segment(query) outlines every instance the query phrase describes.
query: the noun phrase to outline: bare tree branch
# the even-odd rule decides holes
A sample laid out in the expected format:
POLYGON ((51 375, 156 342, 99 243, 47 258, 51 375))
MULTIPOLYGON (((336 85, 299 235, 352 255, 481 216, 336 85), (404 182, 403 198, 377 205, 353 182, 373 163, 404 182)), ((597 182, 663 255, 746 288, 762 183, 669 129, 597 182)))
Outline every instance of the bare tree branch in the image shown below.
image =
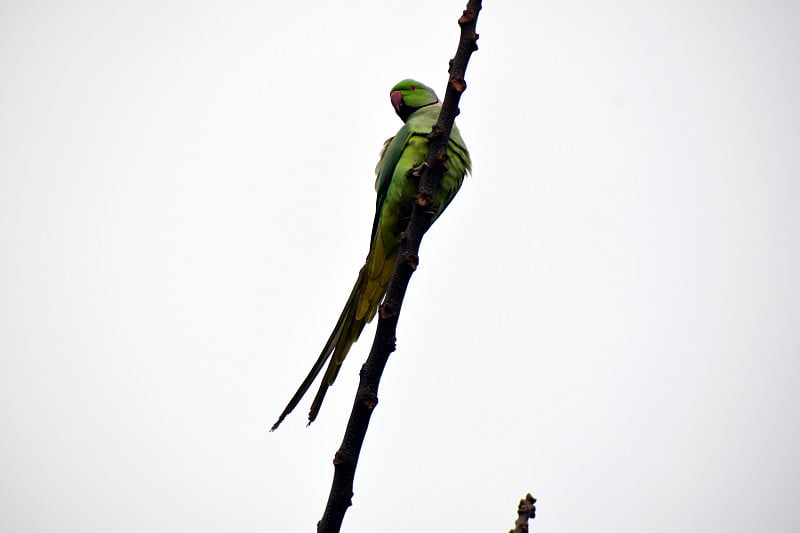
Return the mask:
POLYGON ((381 376, 389 356, 395 350, 396 328, 404 296, 413 271, 417 268, 419 247, 423 236, 430 226, 433 213, 429 206, 446 167, 448 141, 455 118, 459 114, 458 103, 466 87, 464 76, 470 56, 477 48, 476 22, 481 6, 481 0, 468 0, 467 7, 458 21, 461 33, 456 55, 450 62, 449 81, 438 120, 430 136, 428 160, 416 170, 422 172, 409 223, 401 240, 397 262, 382 305, 379 310, 379 319, 375 338, 369 355, 360 372, 360 380, 355 400, 342 443, 333 460, 335 468, 333 481, 326 508, 317 528, 318 533, 339 532, 347 509, 352 503, 354 475, 363 442, 372 412, 378 402, 378 389, 381 376))
POLYGON ((518 507, 518 517, 515 523, 515 528, 509 531, 509 533, 528 533, 529 529, 528 521, 534 519, 536 510, 535 506, 536 500, 529 492, 524 499, 520 500, 518 507))

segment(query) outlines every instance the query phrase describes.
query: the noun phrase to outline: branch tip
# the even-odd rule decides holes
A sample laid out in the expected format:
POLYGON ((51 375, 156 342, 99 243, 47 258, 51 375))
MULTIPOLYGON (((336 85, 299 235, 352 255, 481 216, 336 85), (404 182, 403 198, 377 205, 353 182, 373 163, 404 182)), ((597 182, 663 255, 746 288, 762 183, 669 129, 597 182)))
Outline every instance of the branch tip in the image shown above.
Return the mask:
POLYGON ((517 511, 518 517, 515 523, 515 528, 509 531, 509 533, 527 533, 529 530, 529 520, 535 519, 535 513, 536 511, 535 504, 537 500, 529 493, 524 497, 526 498, 520 500, 517 511))

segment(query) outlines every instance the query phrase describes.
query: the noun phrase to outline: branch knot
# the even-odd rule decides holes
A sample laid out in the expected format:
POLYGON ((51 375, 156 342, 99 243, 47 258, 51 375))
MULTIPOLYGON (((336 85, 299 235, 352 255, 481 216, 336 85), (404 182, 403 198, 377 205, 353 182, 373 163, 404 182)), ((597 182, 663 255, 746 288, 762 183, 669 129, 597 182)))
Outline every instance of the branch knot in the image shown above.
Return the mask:
POLYGON ((339 450, 334 454, 333 464, 336 465, 343 464, 348 462, 352 462, 352 459, 345 454, 339 450))
POLYGON ((403 260, 411 269, 413 271, 417 269, 419 262, 419 258, 417 254, 413 254, 409 253, 404 256, 403 260))
POLYGON ((398 312, 396 308, 394 308, 391 304, 387 303, 383 303, 383 304, 379 306, 379 315, 381 319, 384 319, 397 316, 398 312))
POLYGON ((417 204, 421 207, 427 207, 433 204, 433 195, 426 193, 420 191, 415 194, 415 200, 417 204))
POLYGON ((469 23, 475 19, 476 15, 475 13, 469 10, 464 10, 461 17, 458 20, 458 24, 461 26, 465 25, 469 23))
POLYGON ((449 81, 451 87, 453 87, 457 92, 461 93, 465 91, 467 87, 466 81, 462 78, 451 78, 449 81))
POLYGON ((370 411, 374 409, 378 403, 378 398, 376 394, 372 392, 366 391, 357 395, 357 400, 365 406, 370 411))

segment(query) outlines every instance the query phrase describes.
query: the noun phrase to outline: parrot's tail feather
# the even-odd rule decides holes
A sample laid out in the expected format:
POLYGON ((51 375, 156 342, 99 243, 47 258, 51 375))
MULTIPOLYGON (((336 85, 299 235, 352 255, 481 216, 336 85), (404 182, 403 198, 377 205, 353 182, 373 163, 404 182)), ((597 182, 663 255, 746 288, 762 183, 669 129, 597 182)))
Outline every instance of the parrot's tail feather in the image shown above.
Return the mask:
POLYGON ((343 362, 349 351, 358 338, 366 323, 365 317, 359 317, 357 313, 361 304, 361 300, 365 297, 363 280, 368 274, 365 266, 359 275, 359 279, 342 313, 342 317, 348 317, 344 320, 341 332, 332 349, 333 356, 324 375, 318 391, 313 401, 309 413, 308 426, 316 419, 328 388, 334 383, 343 362))
POLYGON ((365 324, 365 319, 356 319, 356 313, 362 296, 365 279, 367 275, 366 268, 362 268, 348 300, 325 346, 310 371, 273 426, 270 431, 276 430, 288 414, 296 407, 320 372, 328 359, 333 355, 322 382, 320 390, 313 401, 309 417, 309 424, 316 418, 328 387, 333 383, 340 367, 351 346, 357 339, 365 324))
POLYGON ((327 391, 330 386, 324 378, 319 389, 312 403, 309 413, 308 422, 309 426, 316 418, 318 414, 327 391))
POLYGON ((284 419, 298 404, 320 372, 325 363, 330 356, 341 332, 340 324, 342 320, 340 320, 330 337, 319 357, 302 383, 270 430, 273 431, 278 428, 284 419))

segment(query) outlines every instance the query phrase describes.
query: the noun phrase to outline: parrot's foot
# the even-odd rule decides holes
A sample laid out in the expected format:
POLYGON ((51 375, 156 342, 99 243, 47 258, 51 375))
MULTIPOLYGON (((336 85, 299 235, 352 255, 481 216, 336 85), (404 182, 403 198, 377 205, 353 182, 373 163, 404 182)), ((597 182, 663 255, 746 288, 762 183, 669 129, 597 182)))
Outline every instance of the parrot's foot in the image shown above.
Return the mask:
POLYGON ((407 174, 409 178, 420 178, 425 168, 429 168, 429 165, 425 162, 423 162, 418 165, 410 169, 407 174))

